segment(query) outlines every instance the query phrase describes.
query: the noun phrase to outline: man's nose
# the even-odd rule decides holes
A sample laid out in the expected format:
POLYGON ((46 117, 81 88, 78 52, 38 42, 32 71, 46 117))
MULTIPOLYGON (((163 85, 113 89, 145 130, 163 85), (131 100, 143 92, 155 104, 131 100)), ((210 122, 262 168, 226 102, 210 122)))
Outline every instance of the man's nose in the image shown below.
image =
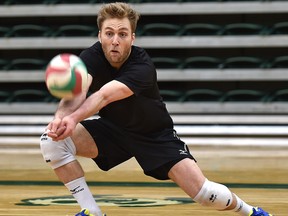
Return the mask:
POLYGON ((116 35, 115 34, 112 40, 112 44, 114 45, 118 45, 119 43, 119 37, 116 35))

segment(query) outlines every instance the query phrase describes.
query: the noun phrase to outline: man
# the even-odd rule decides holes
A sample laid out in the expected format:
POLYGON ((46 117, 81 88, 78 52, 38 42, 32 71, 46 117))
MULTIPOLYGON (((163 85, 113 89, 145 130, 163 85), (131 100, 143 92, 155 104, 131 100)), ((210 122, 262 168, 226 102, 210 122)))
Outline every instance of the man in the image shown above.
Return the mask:
POLYGON ((49 163, 59 178, 71 192, 82 209, 77 215, 92 215, 99 216, 103 214, 95 201, 86 183, 83 170, 75 158, 75 155, 92 158, 101 169, 106 171, 134 156, 146 174, 160 180, 170 179, 180 186, 193 200, 204 206, 210 206, 218 210, 227 210, 234 211, 243 216, 270 216, 264 210, 248 205, 233 193, 225 186, 206 179, 185 144, 178 137, 173 127, 173 123, 160 96, 157 84, 155 68, 150 58, 144 50, 133 45, 135 38, 135 29, 140 15, 125 3, 111 3, 103 5, 98 15, 97 23, 100 30, 98 36, 100 40, 79 55, 86 65, 89 73, 89 80, 91 95, 86 98, 88 88, 80 95, 70 100, 62 99, 56 112, 54 120, 47 125, 47 131, 41 136, 41 149, 44 159, 49 163), (99 112, 100 119, 85 120, 99 112), (216 199, 211 199, 212 195, 216 199))

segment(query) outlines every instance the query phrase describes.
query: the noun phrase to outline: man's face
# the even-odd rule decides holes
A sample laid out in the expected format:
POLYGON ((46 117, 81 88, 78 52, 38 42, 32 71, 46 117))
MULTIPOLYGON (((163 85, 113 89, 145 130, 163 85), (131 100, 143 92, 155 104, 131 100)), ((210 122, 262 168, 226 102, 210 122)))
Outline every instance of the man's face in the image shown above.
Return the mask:
POLYGON ((131 47, 135 39, 135 36, 131 29, 130 23, 128 18, 120 19, 116 18, 112 18, 104 21, 102 27, 102 28, 99 32, 98 36, 101 43, 106 58, 113 67, 119 69, 129 56, 131 51, 131 47))

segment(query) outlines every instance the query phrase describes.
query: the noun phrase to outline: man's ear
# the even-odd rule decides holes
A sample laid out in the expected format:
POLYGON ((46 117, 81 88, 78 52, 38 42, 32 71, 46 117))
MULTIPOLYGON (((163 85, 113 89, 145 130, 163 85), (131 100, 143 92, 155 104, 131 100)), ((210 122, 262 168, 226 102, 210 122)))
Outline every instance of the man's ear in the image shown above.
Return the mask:
POLYGON ((133 45, 135 40, 135 38, 136 36, 134 32, 132 35, 132 41, 131 45, 133 45))
POLYGON ((99 30, 98 35, 98 39, 101 44, 101 35, 99 30))

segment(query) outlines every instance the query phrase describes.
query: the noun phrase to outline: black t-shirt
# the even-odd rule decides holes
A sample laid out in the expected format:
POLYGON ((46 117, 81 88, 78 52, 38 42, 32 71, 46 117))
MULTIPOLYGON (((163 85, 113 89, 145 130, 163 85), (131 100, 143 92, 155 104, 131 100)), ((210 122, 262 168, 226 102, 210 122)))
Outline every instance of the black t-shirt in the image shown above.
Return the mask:
POLYGON ((137 46, 133 46, 129 57, 119 70, 114 69, 105 58, 100 42, 96 42, 95 44, 81 52, 80 57, 85 64, 89 73, 93 77, 93 81, 90 87, 90 91, 94 92, 98 90, 109 81, 116 80, 123 83, 133 91, 133 95, 124 99, 110 103, 99 111, 99 116, 107 119, 119 126, 133 132, 144 134, 158 132, 166 128, 173 128, 173 122, 159 93, 156 71, 153 63, 145 50, 137 46))

